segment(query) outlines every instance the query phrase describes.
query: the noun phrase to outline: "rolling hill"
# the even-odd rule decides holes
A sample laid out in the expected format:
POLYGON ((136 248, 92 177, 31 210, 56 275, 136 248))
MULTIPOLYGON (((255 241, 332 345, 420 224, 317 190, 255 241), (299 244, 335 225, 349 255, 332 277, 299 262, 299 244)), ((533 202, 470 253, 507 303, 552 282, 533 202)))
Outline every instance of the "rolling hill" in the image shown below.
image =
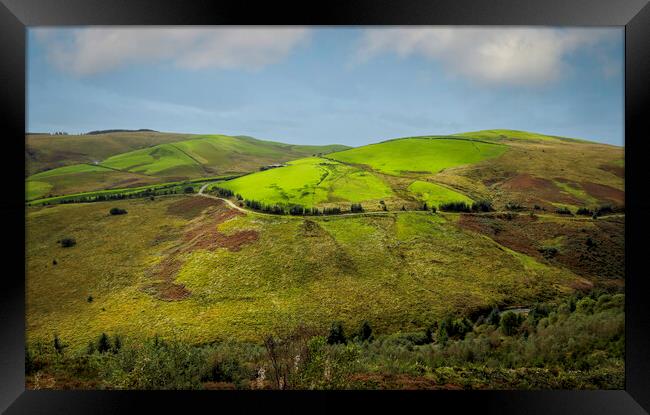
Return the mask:
POLYGON ((196 136, 146 132, 131 133, 115 133, 84 136, 29 136, 26 152, 32 158, 27 160, 28 171, 36 171, 46 165, 69 164, 64 167, 60 167, 27 176, 27 201, 50 195, 57 195, 121 187, 132 187, 171 181, 228 174, 248 173, 268 164, 278 163, 314 154, 321 154, 348 148, 340 145, 316 146, 294 145, 256 139, 249 137, 235 137, 220 135, 196 136), (135 147, 145 147, 131 151, 124 151, 135 147), (80 161, 86 162, 82 164, 74 164, 80 161))
POLYGON ((244 209, 207 195, 161 195, 150 198, 90 203, 75 203, 27 208, 27 339, 50 339, 54 328, 63 340, 79 350, 102 332, 132 337, 160 335, 197 343, 228 339, 260 341, 266 333, 291 330, 303 323, 325 330, 336 319, 353 328, 367 320, 378 334, 422 329, 446 316, 467 316, 496 306, 530 306, 539 301, 550 301, 595 287, 613 289, 624 285, 624 213, 598 217, 558 214, 555 209, 566 206, 575 214, 577 207, 624 206, 623 148, 578 140, 498 129, 443 137, 406 137, 352 149, 295 146, 262 141, 247 137, 201 136, 108 156, 96 165, 78 164, 41 172, 29 178, 35 194, 73 188, 115 185, 115 174, 132 175, 123 179, 160 180, 234 172, 251 172, 235 179, 211 184, 267 204, 300 204, 307 207, 341 206, 346 214, 352 203, 362 203, 365 213, 325 216, 271 215, 244 209), (464 213, 421 211, 423 202, 436 207, 443 202, 491 200, 496 212, 464 213), (76 238, 77 245, 65 249, 56 242, 67 237, 76 238), (108 213, 113 206, 128 210, 128 214, 115 216, 108 213), (260 165, 283 162, 282 166, 259 172, 260 165), (521 210, 507 208, 518 203, 521 210))
POLYGON ((320 157, 297 160, 282 167, 241 177, 217 185, 239 194, 246 199, 259 201, 264 204, 286 206, 297 204, 307 207, 327 207, 361 202, 365 210, 378 210, 383 208, 381 201, 394 210, 403 206, 414 209, 426 202, 428 206, 439 207, 442 203, 488 200, 500 209, 509 203, 550 210, 566 207, 574 210, 587 206, 591 208, 601 205, 624 205, 623 148, 579 140, 508 130, 489 130, 455 136, 411 137, 391 140, 328 154, 320 157))

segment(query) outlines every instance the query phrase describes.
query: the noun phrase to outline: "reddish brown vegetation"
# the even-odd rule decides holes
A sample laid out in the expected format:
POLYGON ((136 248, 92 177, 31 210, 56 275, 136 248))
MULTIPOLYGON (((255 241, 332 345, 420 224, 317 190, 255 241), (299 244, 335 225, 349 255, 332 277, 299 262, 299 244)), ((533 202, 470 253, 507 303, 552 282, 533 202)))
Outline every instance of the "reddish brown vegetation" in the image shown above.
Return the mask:
POLYGON ((555 221, 540 220, 527 214, 514 214, 510 220, 493 215, 477 215, 467 214, 461 216, 458 223, 461 228, 489 236, 498 243, 516 251, 530 256, 542 261, 549 261, 568 268, 580 276, 602 279, 613 278, 624 278, 624 218, 599 219, 595 221, 566 219, 559 223, 555 221), (557 253, 550 258, 545 258, 540 249, 544 248, 542 241, 556 238, 564 236, 557 253))
POLYGON ((605 185, 595 183, 591 182, 582 182, 581 184, 585 191, 591 196, 601 200, 611 201, 615 204, 620 205, 624 205, 625 195, 624 191, 605 185))
POLYGON ((228 208, 224 201, 201 197, 189 197, 168 206, 168 212, 178 215, 189 215, 193 217, 204 211, 203 216, 196 223, 192 223, 182 236, 182 245, 171 250, 168 257, 164 259, 150 270, 149 274, 156 281, 145 286, 143 290, 162 300, 173 301, 185 299, 192 293, 181 284, 173 283, 182 265, 178 255, 199 250, 213 250, 219 248, 225 248, 231 251, 239 251, 245 244, 256 241, 259 237, 259 233, 254 230, 244 230, 228 235, 218 231, 218 225, 234 217, 244 215, 241 211, 228 208))
POLYGON ((207 208, 214 206, 219 206, 224 203, 220 200, 203 197, 187 197, 171 204, 167 208, 167 213, 189 219, 191 219, 197 216, 207 208))
POLYGON ((624 178, 625 176, 625 168, 621 166, 609 165, 604 164, 598 167, 602 170, 610 172, 618 176, 619 177, 624 178))
POLYGON ((581 201, 572 196, 565 193, 550 180, 533 176, 528 174, 519 174, 502 183, 500 187, 504 190, 525 194, 544 200, 563 203, 574 204, 581 204, 581 201))

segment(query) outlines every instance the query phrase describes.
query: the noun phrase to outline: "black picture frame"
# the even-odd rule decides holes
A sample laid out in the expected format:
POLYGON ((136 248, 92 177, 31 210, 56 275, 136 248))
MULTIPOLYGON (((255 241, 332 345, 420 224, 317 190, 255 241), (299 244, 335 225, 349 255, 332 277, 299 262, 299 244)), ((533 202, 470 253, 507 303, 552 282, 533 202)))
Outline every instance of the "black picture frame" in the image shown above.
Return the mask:
POLYGON ((240 410, 267 411, 275 406, 290 412, 334 412, 357 406, 367 412, 378 409, 395 411, 410 410, 412 404, 421 404, 428 413, 442 411, 512 414, 552 413, 557 414, 640 414, 650 412, 650 302, 644 300, 649 286, 644 265, 648 238, 643 234, 648 227, 649 199, 644 193, 650 175, 642 159, 647 154, 650 126, 650 7, 647 0, 476 0, 356 1, 334 0, 316 3, 239 2, 115 0, 0 0, 0 93, 4 156, 1 162, 4 194, 0 201, 6 242, 2 252, 3 271, 0 292, 0 409, 9 414, 36 413, 110 413, 168 411, 194 412, 193 405, 207 405, 211 412, 225 410, 226 404, 240 410), (625 40, 626 290, 626 356, 625 391, 538 391, 322 392, 246 392, 26 391, 24 371, 24 274, 25 270, 24 233, 24 158, 18 156, 24 151, 26 26, 147 25, 270 24, 331 25, 533 25, 556 26, 625 26, 625 40))

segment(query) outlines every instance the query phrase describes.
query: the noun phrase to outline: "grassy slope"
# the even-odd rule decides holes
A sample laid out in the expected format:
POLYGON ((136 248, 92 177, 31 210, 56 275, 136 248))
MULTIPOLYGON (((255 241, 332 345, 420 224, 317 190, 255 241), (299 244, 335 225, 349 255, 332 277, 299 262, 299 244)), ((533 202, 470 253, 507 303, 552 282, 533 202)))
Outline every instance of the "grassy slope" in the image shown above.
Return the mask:
POLYGON ((437 184, 418 180, 409 185, 408 190, 416 196, 420 200, 427 203, 428 207, 435 206, 437 209, 441 203, 450 202, 464 202, 468 204, 472 204, 472 200, 466 196, 460 193, 437 184))
POLYGON ((71 345, 81 347, 103 331, 134 336, 149 336, 157 333, 199 343, 225 337, 256 340, 271 330, 286 329, 303 322, 325 328, 334 320, 342 319, 348 327, 357 326, 366 318, 378 333, 419 328, 448 313, 466 312, 498 302, 525 303, 570 291, 569 285, 577 279, 574 274, 505 249, 486 237, 457 228, 453 215, 434 215, 424 212, 391 213, 381 217, 327 218, 262 217, 254 215, 239 216, 217 226, 220 233, 231 236, 243 231, 256 233, 258 238, 233 250, 222 247, 204 249, 191 244, 204 240, 215 229, 212 220, 225 208, 219 207, 211 213, 191 219, 171 214, 168 208, 179 201, 199 198, 176 196, 155 199, 29 208, 27 219, 27 337, 49 339, 55 331, 71 345), (169 275, 192 293, 189 298, 179 301, 161 301, 143 289, 156 278, 156 265, 172 259, 181 265, 169 275), (77 246, 62 249, 55 241, 68 235, 77 238, 77 246), (107 211, 116 205, 128 210, 128 215, 110 216, 107 211))
POLYGON ((569 206, 573 209, 582 206, 596 206, 600 204, 624 205, 624 173, 623 168, 624 148, 581 140, 509 130, 487 130, 460 134, 466 138, 497 141, 508 146, 509 150, 499 157, 478 164, 448 169, 434 176, 432 180, 445 184, 461 191, 474 199, 487 198, 502 206, 511 200, 530 206, 536 204, 551 209, 558 204, 569 206))
POLYGON ((153 132, 118 132, 104 134, 71 136, 30 135, 26 136, 25 155, 26 159, 27 175, 31 175, 45 170, 73 164, 90 163, 104 159, 110 156, 160 144, 180 141, 194 137, 190 134, 165 133, 153 132))
MULTIPOLYGON (((53 194, 57 195, 119 187, 135 186, 156 183, 165 180, 177 180, 232 173, 240 173, 254 171, 263 165, 286 161, 318 153, 325 153, 347 148, 339 145, 319 146, 301 146, 258 140, 248 137, 233 137, 217 135, 209 136, 196 136, 185 136, 185 140, 168 143, 113 155, 101 161, 100 165, 110 168, 99 172, 100 166, 91 172, 86 164, 82 164, 53 169, 28 177, 27 196, 28 200, 53 194)), ((52 147, 55 140, 64 140, 53 154, 61 154, 71 148, 82 147, 86 153, 81 158, 86 159, 109 153, 117 148, 115 134, 96 135, 96 136, 67 137, 33 136, 46 141, 52 147), (91 140, 95 140, 98 150, 90 154, 90 147, 91 140)), ((143 135, 143 143, 153 140, 147 133, 136 133, 143 135)), ((32 171, 39 166, 37 162, 37 166, 30 166, 32 171)), ((129 145, 134 145, 132 141, 127 141, 129 145)), ((178 135, 170 135, 179 139, 178 135)))
POLYGON ((370 145, 331 154, 329 157, 342 162, 367 165, 376 170, 387 174, 398 175, 409 172, 426 173, 436 173, 443 169, 460 165, 476 163, 482 160, 498 156, 506 151, 507 147, 499 145, 465 140, 438 138, 407 138, 370 145))
POLYGON ((329 202, 357 202, 383 198, 391 196, 392 192, 386 184, 374 175, 358 169, 325 159, 312 157, 291 162, 286 167, 276 168, 246 176, 220 184, 221 187, 228 188, 248 199, 257 200, 266 204, 278 204, 282 205, 299 204, 309 207, 329 202))

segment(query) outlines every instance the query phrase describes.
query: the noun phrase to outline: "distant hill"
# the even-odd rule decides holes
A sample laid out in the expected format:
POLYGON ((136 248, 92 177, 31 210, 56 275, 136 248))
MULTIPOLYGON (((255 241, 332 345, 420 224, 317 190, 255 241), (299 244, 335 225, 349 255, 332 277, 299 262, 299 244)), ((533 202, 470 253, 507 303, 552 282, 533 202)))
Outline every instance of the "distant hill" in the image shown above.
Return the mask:
POLYGON ((91 131, 85 134, 88 135, 92 135, 103 134, 121 132, 158 132, 158 131, 150 129, 139 129, 135 130, 123 129, 112 129, 108 130, 101 130, 91 131))
POLYGON ((188 134, 166 133, 144 131, 134 132, 105 133, 90 135, 27 135, 25 149, 26 176, 58 167, 83 163, 92 163, 106 158, 113 155, 161 144, 189 139, 196 136, 188 134))
POLYGON ((139 131, 98 134, 91 136, 28 136, 26 148, 28 191, 28 199, 45 196, 118 187, 130 187, 165 181, 256 171, 268 164, 279 163, 307 156, 329 153, 349 148, 341 145, 305 146, 259 140, 249 137, 236 137, 221 135, 190 135, 139 131))

